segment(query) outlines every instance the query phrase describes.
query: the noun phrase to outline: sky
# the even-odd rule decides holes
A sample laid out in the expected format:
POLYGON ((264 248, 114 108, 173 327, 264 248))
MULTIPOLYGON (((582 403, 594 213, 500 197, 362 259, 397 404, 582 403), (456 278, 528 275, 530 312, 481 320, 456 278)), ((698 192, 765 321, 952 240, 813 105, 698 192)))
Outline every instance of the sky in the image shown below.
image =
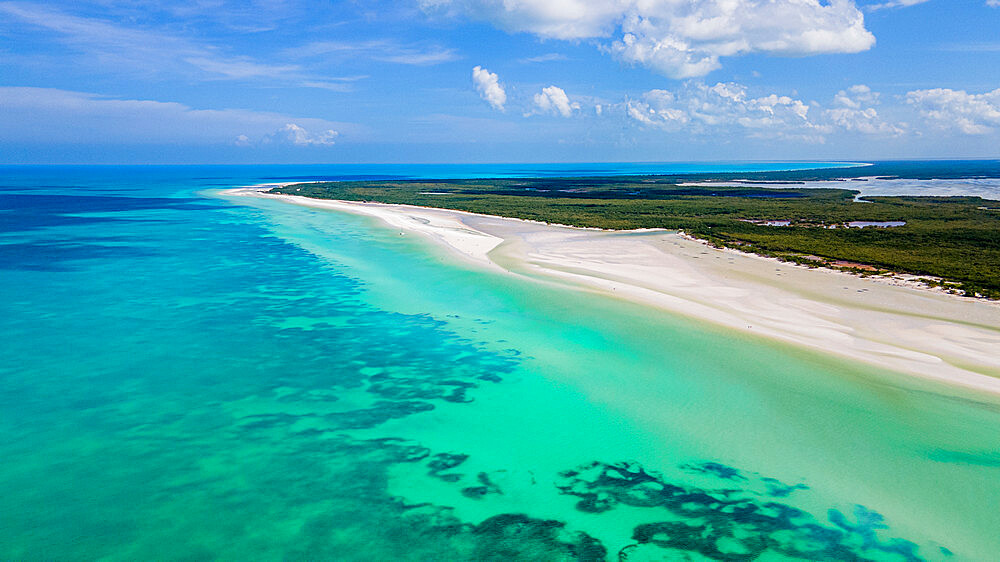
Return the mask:
POLYGON ((724 160, 859 160, 925 158, 1000 158, 1000 0, 426 0, 311 2, 296 0, 146 0, 0 1, 0 163, 305 163, 713 161, 724 160))

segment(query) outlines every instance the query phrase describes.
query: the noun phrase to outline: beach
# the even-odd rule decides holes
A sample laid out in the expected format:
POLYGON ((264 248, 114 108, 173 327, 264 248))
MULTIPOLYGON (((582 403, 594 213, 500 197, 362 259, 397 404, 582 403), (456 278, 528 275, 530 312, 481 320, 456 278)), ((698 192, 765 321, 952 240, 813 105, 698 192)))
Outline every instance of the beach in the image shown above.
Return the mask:
POLYGON ((864 278, 836 271, 802 267, 728 249, 717 249, 677 232, 652 230, 627 232, 577 228, 447 210, 398 205, 322 200, 264 193, 260 187, 226 191, 231 195, 273 198, 295 204, 373 217, 402 234, 422 236, 470 263, 496 271, 610 295, 734 330, 777 340, 957 387, 1000 394, 1000 310, 996 303, 964 298, 918 287, 904 280, 864 278))

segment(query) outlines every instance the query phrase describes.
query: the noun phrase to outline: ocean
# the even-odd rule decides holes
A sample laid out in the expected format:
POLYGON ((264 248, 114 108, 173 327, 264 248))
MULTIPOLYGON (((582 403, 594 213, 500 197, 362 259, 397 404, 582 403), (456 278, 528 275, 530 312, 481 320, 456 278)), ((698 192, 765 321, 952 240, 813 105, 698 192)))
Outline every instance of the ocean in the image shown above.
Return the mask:
POLYGON ((835 168, 839 163, 701 164, 0 167, 0 477, 0 558, 23 560, 249 559, 400 560, 990 560, 1000 549, 1000 407, 996 401, 587 293, 478 269, 417 238, 401 235, 367 218, 258 199, 219 196, 222 189, 285 180, 550 176, 667 173, 716 173, 835 168))

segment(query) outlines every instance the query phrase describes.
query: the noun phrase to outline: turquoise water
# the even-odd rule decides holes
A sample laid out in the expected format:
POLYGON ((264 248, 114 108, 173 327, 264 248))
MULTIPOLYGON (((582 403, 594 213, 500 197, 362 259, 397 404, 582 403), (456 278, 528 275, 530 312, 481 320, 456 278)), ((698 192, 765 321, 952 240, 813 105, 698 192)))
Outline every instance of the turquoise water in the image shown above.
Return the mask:
MULTIPOLYGON (((1000 410, 996 403, 672 317, 613 300, 481 271, 456 263, 438 249, 362 218, 264 200, 219 198, 217 188, 331 173, 320 168, 6 168, 0 177, 0 326, 3 336, 0 389, 0 559, 204 559, 859 560, 991 560, 1000 547, 1000 410)), ((385 169, 357 169, 339 175, 385 174, 385 169)))

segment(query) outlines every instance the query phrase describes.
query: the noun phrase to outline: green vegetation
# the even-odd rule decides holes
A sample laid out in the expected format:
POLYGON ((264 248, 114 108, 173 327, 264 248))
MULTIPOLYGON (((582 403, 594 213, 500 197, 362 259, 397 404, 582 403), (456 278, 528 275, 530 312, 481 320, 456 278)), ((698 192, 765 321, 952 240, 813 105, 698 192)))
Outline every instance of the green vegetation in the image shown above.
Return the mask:
POLYGON ((856 191, 845 189, 770 189, 753 182, 736 187, 680 186, 678 181, 691 181, 692 177, 620 177, 429 181, 378 181, 293 184, 271 191, 317 198, 406 204, 450 209, 578 226, 611 229, 659 228, 677 229, 719 246, 733 247, 812 266, 837 267, 868 275, 896 272, 941 278, 932 282, 966 295, 1000 298, 1000 214, 991 209, 1000 208, 1000 202, 973 197, 869 197, 855 202, 856 191), (849 221, 905 221, 905 226, 890 228, 842 228, 849 221), (790 227, 755 224, 751 220, 789 220, 790 227))

